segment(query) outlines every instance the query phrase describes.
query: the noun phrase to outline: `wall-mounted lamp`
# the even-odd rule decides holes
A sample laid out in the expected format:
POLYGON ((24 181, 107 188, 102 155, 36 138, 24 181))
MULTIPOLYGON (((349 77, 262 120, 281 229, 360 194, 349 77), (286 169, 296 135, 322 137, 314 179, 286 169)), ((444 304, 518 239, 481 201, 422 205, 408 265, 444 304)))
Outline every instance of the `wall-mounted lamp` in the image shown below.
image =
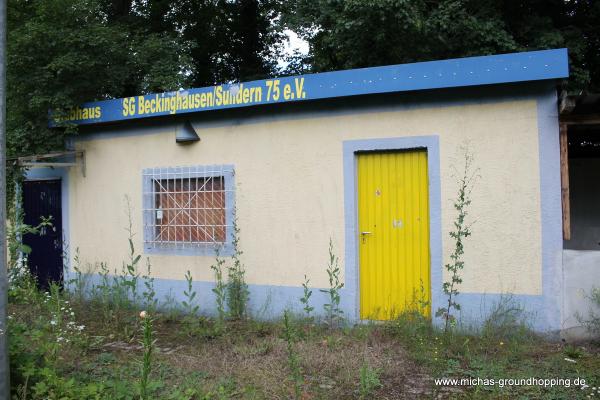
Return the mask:
POLYGON ((190 121, 186 120, 182 125, 178 126, 176 133, 176 142, 180 144, 186 144, 195 142, 200 141, 200 139, 196 131, 190 121))

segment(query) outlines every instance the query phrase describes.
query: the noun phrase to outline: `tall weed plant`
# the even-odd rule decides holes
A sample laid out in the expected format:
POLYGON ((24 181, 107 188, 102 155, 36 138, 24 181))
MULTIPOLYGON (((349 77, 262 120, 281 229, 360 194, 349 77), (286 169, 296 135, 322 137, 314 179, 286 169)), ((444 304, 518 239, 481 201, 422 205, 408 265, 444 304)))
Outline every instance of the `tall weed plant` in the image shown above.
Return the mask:
POLYGON ((310 281, 306 275, 304 275, 304 282, 302 283, 303 291, 303 295, 300 299, 303 309, 305 316, 307 322, 311 322, 312 318, 311 314, 314 310, 314 307, 310 305, 310 300, 313 292, 310 288, 310 281))
POLYGON ((447 298, 446 306, 438 309, 435 315, 444 319, 444 331, 447 332, 451 327, 456 325, 456 313, 460 311, 461 307, 457 300, 459 293, 459 287, 462 282, 461 272, 464 268, 464 240, 471 235, 471 230, 470 226, 467 222, 468 210, 471 203, 471 195, 475 181, 478 176, 478 170, 473 168, 474 158, 467 145, 461 148, 463 155, 463 166, 458 179, 458 191, 456 199, 454 201, 454 207, 457 213, 453 224, 454 228, 449 234, 453 241, 454 245, 454 249, 450 257, 450 262, 445 264, 445 268, 448 272, 449 280, 443 283, 443 291, 447 298))
POLYGON ((149 257, 146 260, 146 273, 142 275, 142 278, 144 286, 144 290, 142 293, 145 308, 151 313, 155 312, 158 306, 158 300, 156 297, 156 292, 154 286, 154 278, 151 273, 151 263, 149 257))
POLYGON ((10 222, 7 226, 8 274, 8 278, 9 282, 17 281, 23 278, 27 279, 30 278, 29 271, 27 264, 27 259, 32 250, 30 246, 26 245, 22 239, 27 235, 38 235, 44 230, 52 227, 52 216, 40 218, 40 222, 34 226, 23 223, 23 213, 21 207, 13 207, 9 216, 10 222))
POLYGON ((328 302, 324 304, 324 310, 327 318, 326 322, 330 328, 336 327, 343 319, 343 312, 340 307, 341 298, 340 291, 344 285, 340 280, 340 270, 338 257, 335 254, 332 240, 330 238, 329 247, 329 261, 326 270, 329 282, 329 288, 319 290, 328 295, 328 302))
POLYGON ((86 296, 89 282, 88 283, 89 274, 83 271, 83 268, 81 264, 81 260, 80 251, 78 247, 75 250, 75 254, 73 258, 73 262, 71 266, 73 273, 70 274, 70 278, 67 282, 67 287, 71 295, 71 298, 80 303, 82 303, 86 300, 86 296))
POLYGON ((225 260, 220 255, 220 249, 217 247, 216 254, 216 260, 215 264, 211 266, 215 276, 215 286, 212 290, 215 296, 217 315, 216 325, 217 331, 221 331, 224 325, 226 314, 226 305, 227 297, 226 284, 223 278, 223 271, 225 260))
POLYGON ((128 226, 125 228, 128 234, 128 242, 129 248, 128 261, 123 263, 121 274, 118 275, 118 285, 126 289, 126 297, 134 303, 138 302, 137 296, 138 280, 140 275, 138 271, 138 265, 141 259, 141 254, 137 253, 133 241, 135 234, 132 225, 132 209, 129 196, 125 196, 126 211, 128 226))
POLYGON ((301 399, 302 393, 302 386, 303 380, 299 357, 295 349, 295 343, 297 339, 297 334, 294 328, 292 319, 288 310, 284 310, 283 321, 283 333, 286 344, 286 350, 289 372, 290 370, 290 380, 292 381, 294 390, 294 398, 298 400, 301 399))
POLYGON ((245 318, 247 311, 247 305, 249 297, 249 292, 248 287, 245 281, 245 267, 241 260, 243 252, 240 248, 240 231, 237 216, 234 209, 232 244, 233 248, 232 263, 227 269, 227 279, 226 296, 229 315, 232 319, 241 319, 245 318))
POLYGON ((137 252, 134 242, 135 234, 133 228, 131 203, 129 197, 125 195, 125 201, 127 221, 126 225, 128 248, 127 260, 123 262, 119 272, 116 268, 111 271, 107 263, 103 262, 98 263, 96 267, 99 279, 99 283, 91 287, 92 300, 99 304, 104 322, 112 324, 127 337, 135 335, 135 329, 125 322, 134 320, 130 315, 135 305, 141 302, 150 310, 154 310, 158 303, 155 297, 154 280, 151 275, 151 266, 149 258, 146 263, 146 272, 143 274, 138 271, 142 255, 137 252), (138 290, 141 282, 143 289, 140 297, 138 290))
POLYGON ((140 400, 147 400, 151 398, 149 388, 150 375, 152 371, 153 356, 155 345, 155 339, 153 339, 154 334, 153 329, 153 316, 145 311, 140 311, 140 317, 142 321, 142 338, 141 343, 143 347, 143 355, 141 365, 140 390, 140 400))
POLYGON ((184 291, 184 295, 186 299, 182 301, 182 306, 183 304, 185 314, 188 316, 195 316, 198 312, 200 306, 196 304, 195 300, 197 293, 193 287, 193 278, 190 270, 187 270, 185 276, 187 287, 184 291))

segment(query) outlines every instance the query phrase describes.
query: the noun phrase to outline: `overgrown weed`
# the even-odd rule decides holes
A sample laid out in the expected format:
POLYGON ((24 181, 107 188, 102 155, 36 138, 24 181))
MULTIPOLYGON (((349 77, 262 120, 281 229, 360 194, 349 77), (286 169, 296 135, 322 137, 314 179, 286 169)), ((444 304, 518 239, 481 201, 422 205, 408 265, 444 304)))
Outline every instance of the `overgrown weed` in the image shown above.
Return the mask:
POLYGON ((340 278, 341 270, 339 266, 339 260, 334 251, 333 242, 330 238, 328 251, 329 253, 329 258, 326 270, 329 282, 329 288, 319 290, 328 296, 328 302, 323 305, 326 316, 326 322, 331 329, 338 327, 343 322, 343 311, 340 307, 341 299, 341 294, 340 292, 344 285, 340 278))
MULTIPOLYGON (((547 376, 584 377, 597 386, 598 350, 550 345, 531 333, 527 324, 529 317, 511 296, 502 297, 493 306, 480 332, 468 331, 459 325, 446 334, 425 315, 429 304, 423 288, 415 293, 415 302, 395 319, 384 324, 344 325, 343 330, 333 328, 339 320, 342 283, 337 259, 330 242, 328 270, 330 282, 327 324, 312 325, 311 334, 302 335, 302 319, 285 312, 283 323, 249 318, 246 310, 241 318, 226 318, 227 294, 223 280, 225 260, 217 255, 215 296, 220 314, 214 319, 193 316, 198 322, 197 329, 185 335, 185 318, 199 312, 190 272, 187 277, 186 303, 181 308, 174 298, 159 311, 149 259, 144 274, 137 272, 138 259, 130 231, 128 259, 124 264, 127 283, 136 278, 135 291, 111 274, 107 264, 99 263, 99 282, 84 290, 80 284, 68 285, 72 292, 62 291, 53 285, 49 293, 40 292, 28 273, 10 287, 11 315, 9 325, 13 394, 19 399, 131 399, 134 392, 144 398, 186 399, 271 398, 292 392, 294 397, 342 398, 350 393, 366 398, 398 392, 398 383, 413 377, 414 371, 434 376, 478 377, 535 376, 541 371, 547 376), (147 326, 140 323, 134 299, 153 311, 152 328, 157 334, 148 335, 147 326), (391 372, 384 368, 404 357, 405 349, 411 358, 402 359, 403 367, 391 372), (143 342, 142 350, 113 350, 109 345, 131 346, 143 342), (172 356, 161 352, 161 347, 179 351, 172 356), (144 282, 144 289, 140 297, 136 286, 144 282), (140 374, 139 353, 145 366, 140 374), (364 358, 355 356, 368 347, 364 358), (81 307, 74 311, 73 300, 81 307), (564 361, 569 357, 577 363, 564 361)), ((505 388, 501 394, 494 388, 475 388, 455 396, 465 398, 497 394, 538 398, 547 393, 538 388, 505 388)), ((306 320, 312 320, 309 281, 305 276, 303 309, 306 320)), ((564 388, 556 390, 557 398, 570 398, 573 393, 564 388)), ((81 265, 78 258, 73 266, 81 265)), ((422 391, 424 397, 432 392, 422 391)))
POLYGON ((379 378, 380 370, 374 369, 365 362, 361 367, 359 373, 359 395, 360 399, 368 399, 372 398, 374 391, 382 386, 379 378))
POLYGON ((505 340, 529 341, 536 338, 527 322, 530 318, 522 305, 516 300, 512 294, 501 294, 498 300, 493 304, 487 317, 482 325, 481 334, 483 338, 494 340, 498 339, 505 340))
POLYGON ((241 260, 243 253, 240 247, 240 229, 238 223, 238 218, 234 209, 233 222, 232 247, 233 247, 232 264, 227 267, 227 284, 225 290, 229 317, 235 319, 244 319, 247 315, 247 308, 249 296, 249 292, 248 287, 245 281, 245 267, 241 260))
POLYGON ((590 292, 585 294, 585 296, 588 300, 590 304, 590 307, 586 316, 585 317, 579 314, 576 315, 577 320, 584 326, 585 326, 594 339, 600 341, 600 287, 593 286, 590 292))
POLYGON ((286 348, 289 373, 289 378, 293 385, 294 391, 294 398, 298 400, 302 397, 302 388, 303 380, 299 356, 295 348, 295 344, 297 337, 289 311, 285 309, 283 319, 283 333, 286 344, 286 348))

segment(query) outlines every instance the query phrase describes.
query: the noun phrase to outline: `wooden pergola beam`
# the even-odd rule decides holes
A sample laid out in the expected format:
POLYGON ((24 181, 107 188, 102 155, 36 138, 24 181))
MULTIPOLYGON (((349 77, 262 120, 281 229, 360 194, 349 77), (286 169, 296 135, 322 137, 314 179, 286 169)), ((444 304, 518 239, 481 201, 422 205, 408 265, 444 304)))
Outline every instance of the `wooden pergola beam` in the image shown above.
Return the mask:
POLYGON ((26 162, 34 162, 38 160, 45 160, 45 159, 61 157, 70 155, 75 156, 81 155, 84 152, 80 151, 65 151, 63 152, 55 152, 43 154, 37 154, 35 155, 18 157, 17 159, 19 163, 26 162))
POLYGON ((570 206, 569 172, 568 157, 568 124, 561 121, 559 125, 560 149, 560 159, 561 181, 562 214, 563 228, 563 240, 571 240, 570 206))
POLYGON ((57 152, 28 156, 18 157, 16 160, 18 165, 20 166, 32 168, 59 168, 76 166, 78 162, 52 161, 51 159, 67 156, 74 156, 76 161, 79 157, 81 160, 81 168, 83 176, 86 177, 86 166, 85 151, 65 151, 63 152, 57 152))
POLYGON ((67 167, 76 166, 77 164, 76 163, 60 162, 23 162, 19 164, 24 167, 43 168, 50 167, 54 168, 67 167))

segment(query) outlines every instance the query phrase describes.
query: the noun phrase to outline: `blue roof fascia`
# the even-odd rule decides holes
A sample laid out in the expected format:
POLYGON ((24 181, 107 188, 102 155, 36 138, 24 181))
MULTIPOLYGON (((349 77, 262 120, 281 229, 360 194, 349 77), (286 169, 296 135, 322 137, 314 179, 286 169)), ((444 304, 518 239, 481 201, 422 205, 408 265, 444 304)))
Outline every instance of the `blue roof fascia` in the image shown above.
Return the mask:
MULTIPOLYGON (((71 111, 63 121, 79 125, 85 125, 177 114, 192 113, 220 109, 233 108, 280 103, 343 97, 361 95, 510 83, 567 78, 569 74, 567 48, 444 60, 328 72, 286 77, 223 85, 87 103, 71 111), (226 98, 235 100, 227 102, 226 98)), ((58 122, 50 117, 50 126, 59 126, 58 122)))

